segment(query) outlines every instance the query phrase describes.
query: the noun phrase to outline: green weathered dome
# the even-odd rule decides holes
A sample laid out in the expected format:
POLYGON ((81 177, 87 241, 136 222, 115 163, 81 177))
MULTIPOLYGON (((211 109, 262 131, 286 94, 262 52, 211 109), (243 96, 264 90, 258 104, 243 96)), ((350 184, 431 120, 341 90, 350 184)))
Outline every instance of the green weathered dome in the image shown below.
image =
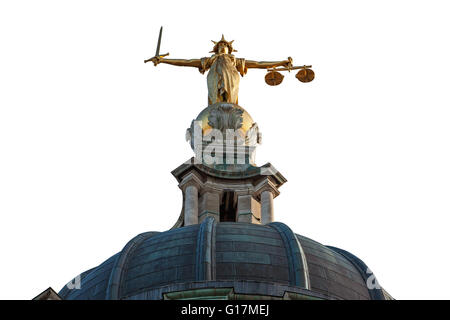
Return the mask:
POLYGON ((119 252, 100 265, 81 274, 81 288, 69 290, 66 285, 58 294, 64 299, 167 299, 192 297, 199 298, 206 297, 236 299, 258 298, 289 299, 383 299, 389 296, 380 288, 369 289, 367 284, 371 275, 363 262, 346 251, 326 246, 305 237, 293 233, 289 227, 282 223, 276 222, 265 225, 231 222, 216 223, 213 218, 206 218, 202 223, 162 232, 146 232, 135 237, 119 252))

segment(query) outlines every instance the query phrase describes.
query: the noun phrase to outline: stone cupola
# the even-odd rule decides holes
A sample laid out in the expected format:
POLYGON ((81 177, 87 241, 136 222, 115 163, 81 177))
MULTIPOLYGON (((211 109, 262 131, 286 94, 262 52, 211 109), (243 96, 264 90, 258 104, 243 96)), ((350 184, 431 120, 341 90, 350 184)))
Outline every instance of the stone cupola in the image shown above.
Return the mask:
POLYGON ((243 108, 235 104, 227 103, 218 103, 209 106, 201 112, 197 118, 193 120, 190 127, 187 131, 186 137, 195 153, 194 157, 172 171, 183 193, 183 206, 181 214, 174 228, 201 223, 207 217, 212 217, 217 222, 244 222, 258 224, 267 224, 274 221, 273 199, 280 194, 279 187, 285 183, 286 179, 269 163, 260 167, 255 164, 255 148, 261 141, 261 134, 257 125, 243 108))

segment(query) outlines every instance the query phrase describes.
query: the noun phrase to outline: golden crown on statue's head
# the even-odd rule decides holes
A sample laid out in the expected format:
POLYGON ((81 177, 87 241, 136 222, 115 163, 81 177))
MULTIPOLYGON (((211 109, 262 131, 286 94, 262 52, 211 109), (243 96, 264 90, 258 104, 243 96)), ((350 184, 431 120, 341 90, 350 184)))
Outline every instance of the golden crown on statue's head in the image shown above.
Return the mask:
POLYGON ((222 33, 222 38, 217 42, 213 40, 210 40, 214 43, 214 47, 212 51, 209 52, 214 53, 218 53, 219 45, 221 43, 225 43, 228 47, 228 49, 229 53, 233 52, 237 52, 237 50, 234 50, 232 44, 234 41, 235 40, 230 41, 226 41, 223 34, 222 33))

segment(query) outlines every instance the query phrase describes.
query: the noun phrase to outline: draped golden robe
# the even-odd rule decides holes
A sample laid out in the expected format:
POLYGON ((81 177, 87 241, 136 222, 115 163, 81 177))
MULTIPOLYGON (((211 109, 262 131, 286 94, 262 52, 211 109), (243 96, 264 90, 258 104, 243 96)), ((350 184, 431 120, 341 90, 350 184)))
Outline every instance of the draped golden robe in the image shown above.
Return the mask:
POLYGON ((201 66, 199 70, 202 74, 209 69, 207 77, 208 95, 208 104, 210 105, 219 102, 226 102, 238 104, 238 99, 239 83, 240 79, 239 75, 244 76, 247 71, 245 64, 245 59, 241 58, 237 58, 233 55, 229 54, 216 54, 210 57, 201 58, 201 66))

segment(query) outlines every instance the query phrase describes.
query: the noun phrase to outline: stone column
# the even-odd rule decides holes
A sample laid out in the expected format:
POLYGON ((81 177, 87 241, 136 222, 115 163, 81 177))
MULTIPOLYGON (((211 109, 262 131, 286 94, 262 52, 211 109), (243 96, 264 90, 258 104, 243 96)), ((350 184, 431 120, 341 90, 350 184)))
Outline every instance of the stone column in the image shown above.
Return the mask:
POLYGON ((201 193, 203 184, 202 182, 202 178, 196 171, 192 170, 184 174, 179 185, 180 189, 182 189, 184 196, 184 207, 183 211, 184 217, 184 226, 190 226, 188 225, 198 224, 199 218, 199 193, 201 193))
POLYGON ((261 194, 261 222, 262 224, 266 224, 270 223, 274 221, 273 198, 274 198, 272 192, 268 190, 264 190, 261 194))
POLYGON ((241 222, 261 224, 260 218, 261 214, 260 209, 260 205, 258 201, 254 199, 252 195, 246 194, 238 195, 237 214, 237 222, 241 222))
POLYGON ((220 222, 220 193, 213 191, 208 191, 210 190, 205 191, 206 188, 203 189, 204 194, 200 197, 199 208, 199 223, 201 223, 206 217, 210 216, 214 218, 216 222, 220 222))
POLYGON ((198 224, 198 190, 196 186, 194 185, 189 185, 185 187, 185 192, 184 215, 184 225, 186 226, 196 224, 198 224))

